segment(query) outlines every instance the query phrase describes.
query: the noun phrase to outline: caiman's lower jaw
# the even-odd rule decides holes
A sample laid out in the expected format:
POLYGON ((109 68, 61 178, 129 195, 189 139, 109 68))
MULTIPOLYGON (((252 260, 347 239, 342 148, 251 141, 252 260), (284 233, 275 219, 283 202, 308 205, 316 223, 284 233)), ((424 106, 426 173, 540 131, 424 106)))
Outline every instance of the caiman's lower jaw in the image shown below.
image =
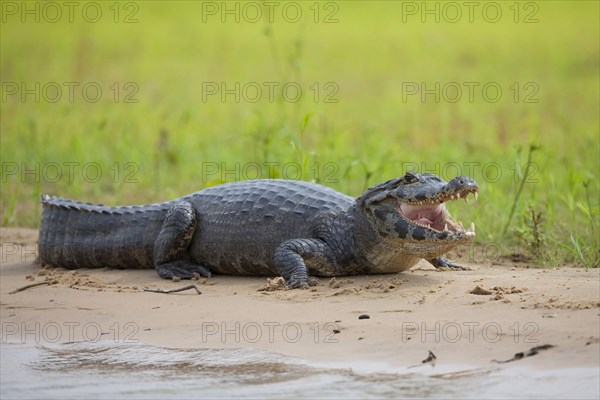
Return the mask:
POLYGON ((410 202, 403 200, 398 200, 398 204, 397 208, 401 216, 410 223, 427 229, 435 233, 441 233, 446 232, 454 235, 463 236, 474 238, 475 234, 475 226, 472 221, 468 229, 465 229, 461 221, 455 222, 450 215, 444 203, 449 200, 456 200, 462 198, 468 203, 468 193, 473 193, 477 200, 477 191, 466 191, 449 194, 443 194, 434 199, 414 202, 410 202))

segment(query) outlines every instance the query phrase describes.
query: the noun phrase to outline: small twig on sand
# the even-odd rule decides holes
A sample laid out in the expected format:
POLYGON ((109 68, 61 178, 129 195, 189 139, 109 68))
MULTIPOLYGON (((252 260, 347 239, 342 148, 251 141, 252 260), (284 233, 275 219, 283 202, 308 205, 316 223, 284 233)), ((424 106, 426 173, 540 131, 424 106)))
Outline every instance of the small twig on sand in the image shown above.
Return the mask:
POLYGON ((435 361, 437 358, 432 351, 429 350, 429 354, 427 358, 421 362, 424 363, 431 363, 432 365, 436 362, 435 361))
POLYGON ((433 352, 429 350, 429 352, 428 356, 424 361, 423 359, 421 364, 419 364, 408 366, 408 368, 414 368, 422 366, 424 364, 429 364, 433 367, 435 367, 435 365, 437 358, 433 352))
POLYGON ((14 294, 28 289, 31 288, 43 285, 48 285, 52 282, 46 281, 42 282, 39 282, 27 285, 24 286, 16 289, 8 293, 10 294, 14 294))
POLYGON ((192 284, 181 288, 167 290, 157 289, 152 289, 144 288, 144 291, 149 292, 167 294, 185 291, 186 290, 194 289, 197 293, 199 296, 201 293, 200 289, 197 286, 192 284))

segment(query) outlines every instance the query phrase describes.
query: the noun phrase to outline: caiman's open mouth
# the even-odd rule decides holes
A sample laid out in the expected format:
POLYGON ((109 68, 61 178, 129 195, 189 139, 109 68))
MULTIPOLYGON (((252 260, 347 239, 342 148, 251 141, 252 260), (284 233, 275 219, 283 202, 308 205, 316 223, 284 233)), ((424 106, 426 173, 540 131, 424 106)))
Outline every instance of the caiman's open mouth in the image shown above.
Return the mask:
POLYGON ((442 193, 434 199, 428 199, 420 201, 409 202, 405 200, 399 200, 398 209, 401 216, 408 221, 419 226, 439 232, 446 231, 457 234, 464 234, 467 236, 475 236, 475 226, 472 222, 469 228, 465 230, 461 221, 455 222, 450 215, 445 205, 445 201, 463 199, 468 203, 468 194, 473 193, 476 200, 478 195, 477 188, 471 187, 467 187, 459 190, 453 193, 442 193))

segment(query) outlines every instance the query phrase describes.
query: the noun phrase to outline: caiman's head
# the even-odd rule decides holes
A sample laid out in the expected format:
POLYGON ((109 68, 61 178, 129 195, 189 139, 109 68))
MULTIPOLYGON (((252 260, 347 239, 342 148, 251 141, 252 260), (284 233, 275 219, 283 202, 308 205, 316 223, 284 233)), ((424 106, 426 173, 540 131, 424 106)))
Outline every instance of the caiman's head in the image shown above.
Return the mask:
POLYGON ((418 246, 421 257, 435 257, 444 253, 457 245, 474 240, 475 234, 475 227, 472 222, 469 228, 465 229, 460 222, 456 222, 450 215, 445 205, 447 201, 462 199, 468 203, 468 195, 472 193, 477 199, 478 184, 469 177, 459 176, 447 182, 433 174, 422 174, 407 172, 403 177, 390 180, 369 189, 358 199, 358 205, 365 213, 371 225, 379 235, 391 240, 398 240, 402 243, 412 243, 418 246))

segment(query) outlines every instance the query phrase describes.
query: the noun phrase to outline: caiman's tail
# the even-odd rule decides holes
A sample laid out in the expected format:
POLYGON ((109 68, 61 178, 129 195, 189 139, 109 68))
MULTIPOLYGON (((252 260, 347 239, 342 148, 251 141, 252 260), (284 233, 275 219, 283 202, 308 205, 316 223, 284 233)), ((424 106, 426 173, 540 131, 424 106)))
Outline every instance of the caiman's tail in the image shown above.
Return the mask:
POLYGON ((43 209, 38 243, 39 261, 43 264, 67 268, 96 267, 131 268, 153 268, 153 259, 154 243, 168 209, 167 203, 139 206, 115 207, 85 203, 42 194, 41 199, 43 209))

